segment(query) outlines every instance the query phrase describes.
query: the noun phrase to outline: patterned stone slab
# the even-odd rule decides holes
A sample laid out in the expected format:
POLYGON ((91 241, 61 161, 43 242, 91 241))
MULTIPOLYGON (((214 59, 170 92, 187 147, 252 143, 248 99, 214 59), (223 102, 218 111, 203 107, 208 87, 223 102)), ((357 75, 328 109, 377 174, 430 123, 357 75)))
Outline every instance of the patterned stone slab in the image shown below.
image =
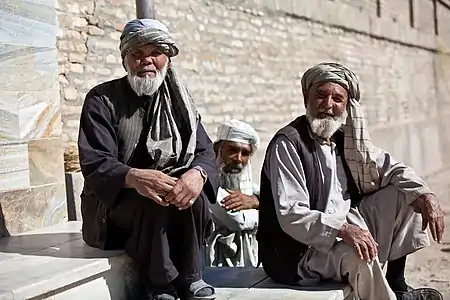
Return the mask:
POLYGON ((31 45, 39 46, 54 47, 56 43, 56 37, 58 29, 56 22, 55 0, 2 0, 0 3, 0 18, 1 22, 0 31, 0 41, 9 43, 31 45))
POLYGON ((56 183, 58 184, 47 185, 31 188, 2 192, 0 192, 0 204, 2 208, 5 219, 6 227, 10 234, 14 234, 60 223, 67 220, 67 209, 65 193, 65 187, 64 183, 56 183))

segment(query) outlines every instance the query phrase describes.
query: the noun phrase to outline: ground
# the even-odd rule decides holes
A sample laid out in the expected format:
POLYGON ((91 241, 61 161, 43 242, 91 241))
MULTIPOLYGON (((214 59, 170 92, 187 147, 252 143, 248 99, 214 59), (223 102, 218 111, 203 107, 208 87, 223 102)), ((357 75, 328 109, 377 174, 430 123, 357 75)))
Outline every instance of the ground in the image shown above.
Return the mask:
POLYGON ((406 280, 414 287, 420 287, 427 286, 435 288, 442 292, 444 296, 444 299, 450 299, 450 199, 445 199, 443 202, 441 198, 441 204, 445 213, 445 218, 446 230, 444 234, 443 242, 440 244, 433 242, 432 246, 421 250, 408 257, 406 280))

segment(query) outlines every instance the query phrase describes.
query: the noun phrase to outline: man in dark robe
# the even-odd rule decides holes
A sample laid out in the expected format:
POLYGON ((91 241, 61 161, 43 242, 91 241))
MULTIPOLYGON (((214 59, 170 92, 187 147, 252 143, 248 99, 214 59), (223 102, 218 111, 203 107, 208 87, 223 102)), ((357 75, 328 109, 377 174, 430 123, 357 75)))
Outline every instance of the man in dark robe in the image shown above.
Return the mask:
POLYGON ((85 181, 82 195, 83 237, 88 245, 104 249, 125 248, 130 257, 146 270, 150 288, 149 299, 174 300, 181 296, 191 299, 215 299, 214 289, 202 280, 201 250, 211 225, 207 202, 215 202, 218 185, 218 175, 212 143, 204 129, 191 96, 171 65, 171 57, 176 56, 179 50, 166 26, 159 21, 147 19, 138 19, 128 22, 121 36, 120 50, 127 76, 98 85, 87 94, 82 111, 78 144, 81 168, 85 181))

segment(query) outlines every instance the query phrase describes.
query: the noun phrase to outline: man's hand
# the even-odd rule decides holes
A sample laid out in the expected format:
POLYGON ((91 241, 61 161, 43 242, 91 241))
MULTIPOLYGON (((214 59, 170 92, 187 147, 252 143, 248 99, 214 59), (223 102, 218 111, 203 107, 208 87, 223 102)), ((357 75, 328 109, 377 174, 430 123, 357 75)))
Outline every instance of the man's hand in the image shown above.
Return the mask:
POLYGON ((164 206, 168 206, 170 204, 163 200, 163 199, 174 187, 176 184, 178 179, 167 175, 162 172, 156 170, 142 169, 136 169, 132 168, 127 174, 125 180, 125 187, 133 188, 140 194, 153 200, 157 203, 164 206))
POLYGON ((204 184, 203 179, 199 171, 195 169, 190 169, 180 177, 176 184, 173 188, 168 194, 165 198, 165 201, 169 203, 174 205, 181 210, 186 209, 191 206, 201 193, 204 184))
POLYGON ((375 241, 370 232, 359 227, 355 225, 345 223, 339 231, 338 237, 342 238, 344 242, 348 244, 354 248, 360 258, 368 262, 370 262, 374 260, 378 254, 378 245, 375 241))
POLYGON ((430 231, 434 240, 438 243, 441 243, 444 231, 444 214, 436 197, 434 194, 424 194, 415 200, 411 205, 415 212, 422 214, 422 229, 425 230, 429 224, 430 231))
POLYGON ((242 193, 238 191, 228 190, 226 191, 230 193, 230 195, 229 195, 223 199, 221 205, 228 211, 236 212, 237 211, 249 209, 258 209, 259 207, 259 202, 257 197, 255 196, 250 196, 242 193))

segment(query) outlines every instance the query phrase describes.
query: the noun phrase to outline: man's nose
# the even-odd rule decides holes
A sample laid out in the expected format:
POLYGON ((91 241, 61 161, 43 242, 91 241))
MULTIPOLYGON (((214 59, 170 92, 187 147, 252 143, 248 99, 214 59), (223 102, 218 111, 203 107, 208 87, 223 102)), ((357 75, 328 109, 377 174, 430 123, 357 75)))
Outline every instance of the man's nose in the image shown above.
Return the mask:
POLYGON ((242 163, 243 159, 242 160, 242 155, 240 152, 235 155, 235 159, 234 159, 236 163, 240 163, 238 164, 242 163))
POLYGON ((333 100, 331 95, 330 95, 325 98, 324 99, 322 103, 323 108, 328 109, 332 109, 333 105, 333 100))
POLYGON ((149 55, 150 56, 146 56, 142 58, 141 63, 145 65, 152 65, 153 63, 153 57, 149 55))

